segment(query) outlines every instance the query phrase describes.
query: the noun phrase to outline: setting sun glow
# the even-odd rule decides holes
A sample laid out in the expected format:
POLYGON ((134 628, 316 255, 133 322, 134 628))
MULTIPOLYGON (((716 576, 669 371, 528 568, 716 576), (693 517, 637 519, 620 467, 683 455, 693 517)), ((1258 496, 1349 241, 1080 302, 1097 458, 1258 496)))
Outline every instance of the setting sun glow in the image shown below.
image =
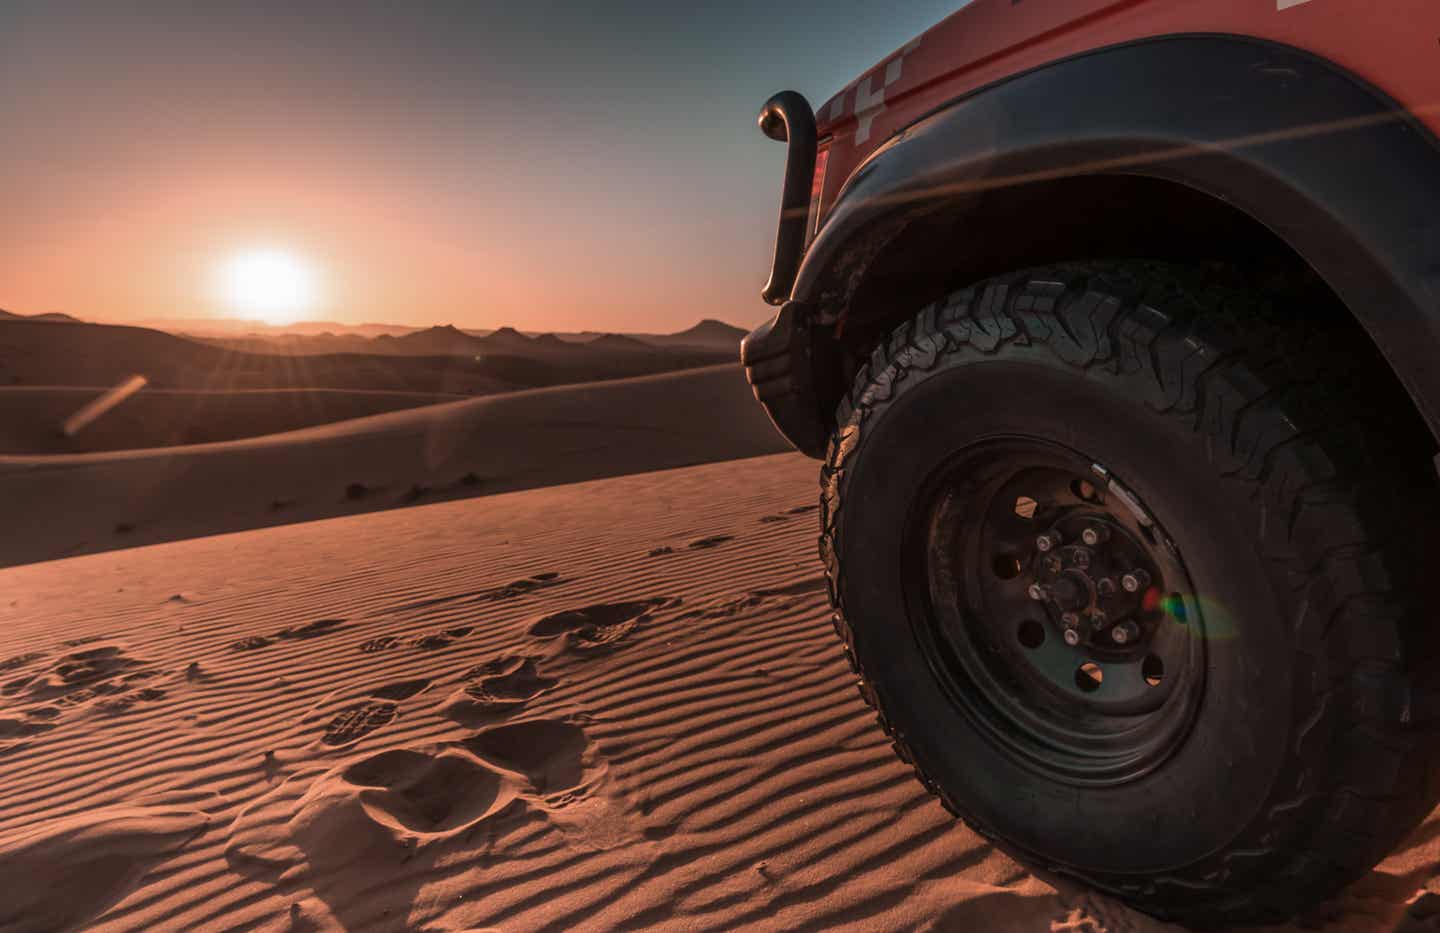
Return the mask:
POLYGON ((233 315, 244 317, 253 317, 275 325, 291 323, 314 310, 319 298, 318 277, 313 265, 295 253, 280 249, 256 249, 232 255, 217 265, 215 279, 216 295, 233 315))

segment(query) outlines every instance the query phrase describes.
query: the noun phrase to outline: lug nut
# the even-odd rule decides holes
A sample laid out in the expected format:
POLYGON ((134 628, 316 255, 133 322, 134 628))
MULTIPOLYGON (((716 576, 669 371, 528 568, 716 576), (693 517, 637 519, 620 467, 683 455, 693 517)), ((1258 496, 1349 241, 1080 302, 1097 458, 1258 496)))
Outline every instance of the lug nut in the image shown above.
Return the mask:
POLYGON ((1086 570, 1090 567, 1092 560, 1092 553, 1087 549, 1082 547, 1080 548, 1075 548, 1072 554, 1072 558, 1076 567, 1082 570, 1086 570))
POLYGON ((1059 532, 1052 529, 1037 536, 1036 543, 1037 550, 1043 553, 1047 553, 1058 547, 1063 543, 1063 539, 1059 532))
POLYGON ((1146 589, 1151 581, 1150 575, 1144 569, 1136 569, 1125 574, 1121 580, 1121 585, 1126 592, 1133 593, 1140 592, 1146 589))
POLYGON ((1118 587, 1116 581, 1111 576, 1099 579, 1096 584, 1097 592, 1102 596, 1114 595, 1118 587))
POLYGON ((1044 601, 1048 596, 1048 588, 1040 583, 1032 583, 1028 589, 1028 594, 1031 599, 1035 601, 1044 601))
POLYGON ((1103 610, 1098 608, 1090 611, 1089 616, 1092 627, 1099 630, 1109 623, 1108 613, 1103 610))
POLYGON ((1054 555, 1049 555, 1044 558, 1043 566, 1046 571, 1052 574, 1058 574, 1062 572, 1063 568, 1063 563, 1059 557, 1054 555))
POLYGON ((1127 621, 1117 625, 1111 629, 1111 638, 1117 644, 1121 645, 1128 644, 1136 640, 1140 634, 1138 625, 1132 621, 1127 621))
POLYGON ((1062 625, 1068 630, 1078 629, 1081 623, 1081 619, 1078 614, 1072 611, 1063 613, 1061 617, 1062 625))
POLYGON ((1091 525, 1082 531, 1082 540, 1087 546, 1094 547, 1107 541, 1110 537, 1110 532, 1109 528, 1103 525, 1091 525))
POLYGON ((1077 629, 1066 629, 1063 633, 1063 639, 1068 646, 1074 647, 1078 645, 1080 641, 1080 635, 1077 629))

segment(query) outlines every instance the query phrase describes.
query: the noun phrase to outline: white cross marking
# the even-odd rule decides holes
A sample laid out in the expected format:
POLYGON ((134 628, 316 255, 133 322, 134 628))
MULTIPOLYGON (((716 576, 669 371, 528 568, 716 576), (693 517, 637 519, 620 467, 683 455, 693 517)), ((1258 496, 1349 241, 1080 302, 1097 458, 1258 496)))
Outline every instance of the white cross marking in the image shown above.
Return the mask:
POLYGON ((885 89, 901 79, 904 57, 915 50, 919 44, 918 39, 903 47, 897 56, 886 64, 883 85, 872 91, 872 78, 867 76, 856 87, 855 111, 857 119, 855 141, 857 145, 868 141, 874 118, 885 111, 885 89))
POLYGON ((872 93, 870 77, 866 77, 858 85, 856 91, 855 110, 857 118, 857 126, 855 140, 857 144, 863 143, 868 139, 874 118, 884 111, 884 86, 872 93))

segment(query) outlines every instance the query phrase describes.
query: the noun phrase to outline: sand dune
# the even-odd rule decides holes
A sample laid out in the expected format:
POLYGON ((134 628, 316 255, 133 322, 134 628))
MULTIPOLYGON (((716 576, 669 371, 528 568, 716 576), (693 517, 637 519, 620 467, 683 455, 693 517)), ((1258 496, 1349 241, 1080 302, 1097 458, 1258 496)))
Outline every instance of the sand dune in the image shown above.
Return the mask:
MULTIPOLYGON (((796 455, 779 455, 196 540, 0 571, 0 716, 7 724, 0 743, 0 872, 54 886, 6 895, 0 929, 39 930, 70 922, 104 930, 243 928, 385 930, 759 929, 1160 931, 1168 928, 1105 900, 1032 875, 948 817, 896 759, 856 693, 829 626, 814 550, 815 465, 796 455)), ((1406 847, 1350 892, 1309 919, 1309 930, 1419 929, 1440 847, 1440 821, 1431 818, 1406 847)))
POLYGON ((0 456, 0 501, 5 502, 7 527, 21 532, 0 536, 0 566, 142 544, 393 507, 442 498, 471 496, 775 452, 786 448, 754 402, 739 366, 727 365, 649 377, 525 391, 395 412, 260 438, 169 449, 56 456, 0 456))
POLYGON ((454 357, 395 357, 352 354, 336 354, 298 358, 236 352, 154 330, 129 326, 0 320, 0 384, 27 386, 78 386, 109 387, 135 374, 143 374, 154 388, 220 390, 305 387, 476 394, 514 387, 515 367, 454 357))

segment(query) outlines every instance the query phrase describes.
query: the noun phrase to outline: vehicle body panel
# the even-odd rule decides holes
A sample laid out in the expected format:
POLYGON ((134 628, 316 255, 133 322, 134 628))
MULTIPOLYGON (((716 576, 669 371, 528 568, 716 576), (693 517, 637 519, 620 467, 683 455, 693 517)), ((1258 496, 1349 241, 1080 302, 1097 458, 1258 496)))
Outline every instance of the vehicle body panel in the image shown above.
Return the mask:
POLYGON ((843 331, 851 296, 883 245, 929 209, 1033 181, 1085 175, 1141 175, 1182 184, 1241 210, 1283 240, 1325 280, 1367 330, 1400 378, 1436 437, 1440 435, 1440 167, 1440 4, 1411 0, 1370 6, 1357 0, 1077 0, 1066 5, 977 0, 891 56, 817 109, 824 164, 817 232, 796 275, 787 319, 755 333, 747 351, 756 389, 781 431, 806 453, 821 455, 834 399, 816 388, 826 367, 826 343, 843 331))
POLYGON ((1371 83, 1440 135, 1440 4, 1429 0, 1144 0, 1071 0, 1065 2, 975 0, 886 58, 815 109, 819 135, 830 140, 827 172, 819 210, 822 219, 851 173, 889 137, 931 111, 993 82, 1101 47, 1166 35, 1223 34, 1250 36, 1308 51, 1371 83))

